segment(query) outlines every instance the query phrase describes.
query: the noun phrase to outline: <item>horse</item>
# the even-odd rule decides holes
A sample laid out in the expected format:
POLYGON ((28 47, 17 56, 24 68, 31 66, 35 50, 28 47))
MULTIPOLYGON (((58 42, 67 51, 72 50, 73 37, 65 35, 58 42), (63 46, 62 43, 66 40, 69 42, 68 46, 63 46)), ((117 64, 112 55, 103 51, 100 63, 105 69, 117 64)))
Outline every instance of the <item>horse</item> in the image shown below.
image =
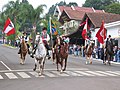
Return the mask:
POLYGON ((22 64, 22 66, 25 62, 25 58, 27 54, 28 50, 27 44, 26 43, 24 39, 23 38, 21 43, 21 47, 20 51, 21 49, 20 57, 21 59, 20 64, 22 64))
POLYGON ((55 53, 57 54, 55 56, 56 56, 57 71, 59 71, 59 67, 58 66, 60 63, 61 69, 60 72, 62 73, 64 71, 66 70, 66 66, 67 66, 67 59, 68 59, 68 43, 63 42, 62 39, 56 39, 58 41, 56 42, 56 46, 55 46, 55 53), (64 63, 64 66, 63 66, 63 63, 64 63), (59 44, 58 44, 59 43, 59 44), (65 63, 64 62, 65 62, 65 63))
POLYGON ((40 77, 43 73, 45 61, 46 57, 47 51, 45 47, 41 37, 40 37, 38 41, 38 45, 34 56, 35 58, 35 66, 33 70, 34 71, 36 71, 37 63, 39 64, 39 70, 38 74, 40 77))
POLYGON ((109 40, 107 40, 106 43, 104 50, 104 57, 103 62, 106 66, 106 63, 109 63, 107 64, 111 65, 111 60, 112 62, 114 53, 113 48, 115 45, 115 40, 113 39, 109 40), (107 62, 105 61, 109 61, 107 62))
POLYGON ((84 52, 86 57, 86 64, 90 63, 91 65, 92 63, 92 55, 94 48, 94 41, 90 41, 90 43, 87 47, 86 45, 84 52))

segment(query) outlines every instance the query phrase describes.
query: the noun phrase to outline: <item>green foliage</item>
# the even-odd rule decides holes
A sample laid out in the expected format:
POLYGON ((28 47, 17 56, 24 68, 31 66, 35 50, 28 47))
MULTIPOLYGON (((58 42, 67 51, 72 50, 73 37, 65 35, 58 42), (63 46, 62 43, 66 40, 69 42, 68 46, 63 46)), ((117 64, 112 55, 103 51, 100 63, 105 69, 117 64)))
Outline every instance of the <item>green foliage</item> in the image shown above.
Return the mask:
POLYGON ((120 3, 115 3, 108 5, 105 9, 105 11, 111 13, 120 14, 120 3))
POLYGON ((48 14, 52 16, 54 13, 54 11, 57 5, 60 6, 77 6, 79 5, 75 2, 71 2, 68 4, 65 3, 67 2, 61 1, 60 3, 56 3, 56 4, 51 6, 49 9, 49 10, 48 14))
POLYGON ((94 7, 96 9, 105 9, 105 6, 107 6, 113 3, 118 2, 117 0, 86 0, 84 4, 83 3, 83 7, 94 7))
POLYGON ((77 6, 79 5, 75 2, 71 2, 66 6, 77 6))

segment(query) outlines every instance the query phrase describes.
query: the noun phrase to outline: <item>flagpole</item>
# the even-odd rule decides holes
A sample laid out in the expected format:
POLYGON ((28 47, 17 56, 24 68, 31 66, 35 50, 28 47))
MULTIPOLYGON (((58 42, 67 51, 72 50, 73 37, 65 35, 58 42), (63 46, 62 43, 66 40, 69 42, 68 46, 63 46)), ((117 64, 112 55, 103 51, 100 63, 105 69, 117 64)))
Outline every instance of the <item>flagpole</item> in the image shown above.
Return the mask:
POLYGON ((50 29, 50 31, 51 43, 53 49, 53 44, 52 39, 53 41, 52 32, 51 21, 51 15, 49 19, 50 29))
MULTIPOLYGON (((53 60, 53 43, 52 39, 53 41, 52 33, 52 29, 51 25, 52 27, 51 22, 51 17, 50 15, 49 22, 50 34, 51 41, 51 45, 52 49, 51 47, 52 52, 52 56, 51 56, 53 60)), ((54 63, 54 60, 53 61, 54 63)))

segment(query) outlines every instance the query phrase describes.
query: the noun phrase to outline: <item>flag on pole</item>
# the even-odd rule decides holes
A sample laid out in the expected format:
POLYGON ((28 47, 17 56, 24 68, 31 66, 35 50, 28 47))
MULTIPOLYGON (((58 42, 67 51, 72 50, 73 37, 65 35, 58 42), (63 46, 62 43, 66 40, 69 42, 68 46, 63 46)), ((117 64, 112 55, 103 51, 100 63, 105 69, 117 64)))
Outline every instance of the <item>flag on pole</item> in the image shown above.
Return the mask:
POLYGON ((82 32, 82 36, 85 40, 88 39, 87 33, 88 25, 88 18, 87 18, 82 32))
POLYGON ((102 24, 96 35, 96 36, 98 40, 101 44, 104 44, 104 40, 106 39, 106 28, 104 26, 104 21, 102 21, 102 24))
POLYGON ((3 32, 7 34, 7 36, 9 36, 16 33, 15 32, 14 26, 10 19, 11 18, 8 18, 5 23, 3 32))
POLYGON ((58 33, 56 26, 51 19, 51 27, 52 33, 53 35, 57 35, 58 33))

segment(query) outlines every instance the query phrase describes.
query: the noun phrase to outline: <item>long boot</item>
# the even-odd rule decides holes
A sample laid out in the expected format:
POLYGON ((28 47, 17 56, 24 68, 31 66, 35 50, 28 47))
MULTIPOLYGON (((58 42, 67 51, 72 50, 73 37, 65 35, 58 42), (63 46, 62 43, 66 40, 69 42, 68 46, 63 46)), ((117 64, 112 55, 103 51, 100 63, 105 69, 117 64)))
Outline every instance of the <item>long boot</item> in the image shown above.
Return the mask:
POLYGON ((47 51, 48 55, 48 59, 51 59, 50 53, 48 49, 47 51))
POLYGON ((21 52, 21 49, 19 49, 18 54, 22 53, 21 52))

